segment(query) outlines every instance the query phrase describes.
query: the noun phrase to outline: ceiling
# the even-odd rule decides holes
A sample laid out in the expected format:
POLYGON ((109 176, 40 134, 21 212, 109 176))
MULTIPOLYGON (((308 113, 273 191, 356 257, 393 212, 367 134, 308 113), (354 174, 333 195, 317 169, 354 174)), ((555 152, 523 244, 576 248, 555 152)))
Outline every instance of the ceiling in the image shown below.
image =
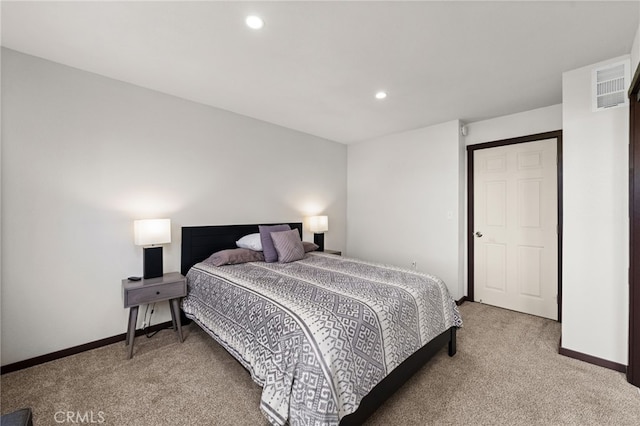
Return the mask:
POLYGON ((350 143, 457 119, 470 122, 561 103, 561 81, 563 72, 629 53, 640 20, 639 2, 484 1, 364 2, 162 2, 17 2, 1 1, 2 45, 25 53, 343 143, 350 143), (243 22, 248 14, 257 14, 266 21, 263 30, 250 30, 243 22), (385 90, 389 96, 383 100, 374 99, 375 92, 385 90))

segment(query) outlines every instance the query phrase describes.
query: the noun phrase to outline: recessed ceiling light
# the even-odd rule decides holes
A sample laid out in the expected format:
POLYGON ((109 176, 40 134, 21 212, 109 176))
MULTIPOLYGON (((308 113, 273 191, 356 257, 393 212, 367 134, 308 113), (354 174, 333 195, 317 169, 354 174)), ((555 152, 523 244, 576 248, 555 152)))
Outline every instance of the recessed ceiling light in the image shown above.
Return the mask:
POLYGON ((245 21, 247 26, 248 26, 253 29, 259 29, 263 28, 264 24, 264 22, 260 17, 253 15, 252 16, 248 16, 245 21))
POLYGON ((375 96, 376 99, 385 99, 387 97, 387 93, 383 91, 380 91, 376 93, 375 96))

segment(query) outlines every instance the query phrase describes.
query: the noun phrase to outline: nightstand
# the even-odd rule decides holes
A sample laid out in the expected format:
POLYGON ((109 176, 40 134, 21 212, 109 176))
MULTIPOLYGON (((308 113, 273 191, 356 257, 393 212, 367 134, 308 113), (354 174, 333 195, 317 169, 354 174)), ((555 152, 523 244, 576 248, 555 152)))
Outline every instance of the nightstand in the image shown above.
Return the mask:
POLYGON ((333 250, 329 250, 325 249, 323 253, 336 255, 341 257, 342 253, 341 251, 333 250))
POLYGON ((139 281, 131 281, 127 279, 122 280, 124 307, 130 309, 128 326, 125 344, 129 346, 128 355, 128 359, 132 358, 138 312, 139 305, 169 300, 169 304, 172 318, 173 327, 178 333, 179 342, 183 342, 179 306, 179 302, 180 298, 186 296, 187 291, 186 278, 178 272, 166 273, 161 277, 149 279, 143 279, 139 281))

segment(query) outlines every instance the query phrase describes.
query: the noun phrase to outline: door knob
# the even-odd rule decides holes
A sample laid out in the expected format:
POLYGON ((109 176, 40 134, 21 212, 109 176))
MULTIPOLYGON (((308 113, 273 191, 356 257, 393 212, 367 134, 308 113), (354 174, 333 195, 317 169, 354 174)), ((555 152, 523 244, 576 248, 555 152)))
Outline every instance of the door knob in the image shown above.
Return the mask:
POLYGON ((479 238, 483 236, 484 235, 480 232, 478 230, 475 234, 477 238, 478 237, 479 238))

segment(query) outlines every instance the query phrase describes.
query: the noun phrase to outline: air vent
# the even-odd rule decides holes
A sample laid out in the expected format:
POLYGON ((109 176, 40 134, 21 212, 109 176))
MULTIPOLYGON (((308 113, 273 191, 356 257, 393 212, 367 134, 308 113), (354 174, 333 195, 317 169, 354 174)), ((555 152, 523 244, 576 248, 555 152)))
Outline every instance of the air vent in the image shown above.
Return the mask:
POLYGON ((593 70, 592 79, 593 90, 592 103, 593 111, 600 111, 611 108, 628 105, 628 98, 626 94, 627 87, 629 83, 629 60, 612 64, 599 68, 593 70))

